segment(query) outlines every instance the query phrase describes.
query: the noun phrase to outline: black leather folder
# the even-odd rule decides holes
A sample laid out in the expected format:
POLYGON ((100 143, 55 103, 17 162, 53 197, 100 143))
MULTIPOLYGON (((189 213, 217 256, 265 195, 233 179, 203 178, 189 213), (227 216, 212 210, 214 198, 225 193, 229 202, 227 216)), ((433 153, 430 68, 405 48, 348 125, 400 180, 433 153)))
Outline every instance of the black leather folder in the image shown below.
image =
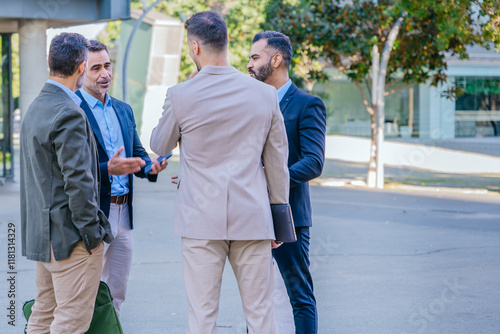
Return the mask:
POLYGON ((273 218, 275 237, 276 241, 287 243, 294 242, 297 240, 295 230, 291 209, 289 204, 271 204, 272 218, 273 218))

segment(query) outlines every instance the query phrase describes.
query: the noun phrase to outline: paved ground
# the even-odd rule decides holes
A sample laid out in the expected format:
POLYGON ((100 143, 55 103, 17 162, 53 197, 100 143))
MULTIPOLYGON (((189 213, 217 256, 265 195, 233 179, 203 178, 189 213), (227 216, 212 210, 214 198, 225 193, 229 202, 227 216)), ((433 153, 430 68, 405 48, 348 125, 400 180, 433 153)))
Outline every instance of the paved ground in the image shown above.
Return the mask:
MULTIPOLYGON (((311 262, 320 315, 320 333, 331 334, 476 333, 491 334, 500 332, 500 222, 500 196, 495 194, 469 195, 459 191, 443 193, 439 192, 387 190, 381 191, 344 187, 311 187, 315 225, 311 233, 311 262)), ((176 188, 168 183, 168 176, 175 173, 177 165, 174 161, 155 185, 139 179, 136 183, 135 209, 136 227, 134 234, 135 249, 128 298, 122 308, 122 321, 125 333, 141 334, 186 333, 186 305, 181 273, 180 239, 172 235, 172 218, 176 188)), ((0 309, 4 310, 0 323, 0 333, 22 333, 24 322, 20 315, 20 303, 35 296, 34 265, 20 256, 20 247, 18 183, 0 187, 0 240, 3 262, 0 266, 0 309), (17 257, 16 278, 17 326, 13 328, 7 324, 8 291, 7 256, 6 244, 8 225, 11 221, 17 226, 17 257)), ((219 333, 244 333, 245 325, 235 281, 228 265, 223 281, 219 321, 219 333)), ((284 334, 293 333, 290 311, 282 287, 276 291, 279 322, 284 334)), ((345 169, 345 174, 338 177, 346 180, 360 178, 363 173, 356 173, 356 166, 345 166, 335 160, 339 170, 345 169)))

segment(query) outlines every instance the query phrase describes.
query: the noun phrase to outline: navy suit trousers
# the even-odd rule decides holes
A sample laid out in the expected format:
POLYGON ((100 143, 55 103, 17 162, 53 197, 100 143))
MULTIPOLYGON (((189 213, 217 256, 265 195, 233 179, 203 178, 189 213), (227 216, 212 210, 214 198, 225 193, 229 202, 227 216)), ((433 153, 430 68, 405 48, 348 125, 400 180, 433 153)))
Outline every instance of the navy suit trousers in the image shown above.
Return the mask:
POLYGON ((273 255, 277 263, 285 284, 290 301, 293 309, 296 334, 316 334, 318 329, 318 317, 315 298, 313 292, 313 284, 311 274, 309 268, 310 264, 309 257, 309 248, 310 242, 309 227, 296 227, 297 241, 293 243, 285 243, 278 248, 273 250, 273 255))

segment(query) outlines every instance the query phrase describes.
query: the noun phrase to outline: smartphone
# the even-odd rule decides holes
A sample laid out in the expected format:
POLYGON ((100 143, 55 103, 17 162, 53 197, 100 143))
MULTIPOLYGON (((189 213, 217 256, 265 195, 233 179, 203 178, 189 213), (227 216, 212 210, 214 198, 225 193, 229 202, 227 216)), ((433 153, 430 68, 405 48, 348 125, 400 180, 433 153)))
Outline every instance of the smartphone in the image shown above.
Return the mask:
MULTIPOLYGON (((171 151, 170 153, 164 156, 161 156, 157 159, 160 164, 166 159, 170 158, 172 155, 171 151)), ((150 165, 146 166, 144 171, 146 175, 147 174, 150 173, 153 165, 152 162, 150 165)))

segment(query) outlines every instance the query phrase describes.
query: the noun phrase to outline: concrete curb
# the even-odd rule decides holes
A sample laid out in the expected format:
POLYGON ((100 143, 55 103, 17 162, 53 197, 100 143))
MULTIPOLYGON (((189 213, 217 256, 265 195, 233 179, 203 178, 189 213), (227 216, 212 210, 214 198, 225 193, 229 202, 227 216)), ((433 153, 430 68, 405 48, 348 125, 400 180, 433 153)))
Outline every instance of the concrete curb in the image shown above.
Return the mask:
MULTIPOLYGON (((383 190, 393 190, 412 191, 434 193, 464 194, 471 195, 483 195, 500 196, 500 193, 490 191, 486 189, 468 188, 440 187, 424 186, 417 186, 398 183, 386 183, 383 190)), ((363 188, 376 190, 380 190, 376 188, 369 188, 365 181, 350 179, 321 178, 310 181, 311 185, 326 187, 346 187, 363 188)))

